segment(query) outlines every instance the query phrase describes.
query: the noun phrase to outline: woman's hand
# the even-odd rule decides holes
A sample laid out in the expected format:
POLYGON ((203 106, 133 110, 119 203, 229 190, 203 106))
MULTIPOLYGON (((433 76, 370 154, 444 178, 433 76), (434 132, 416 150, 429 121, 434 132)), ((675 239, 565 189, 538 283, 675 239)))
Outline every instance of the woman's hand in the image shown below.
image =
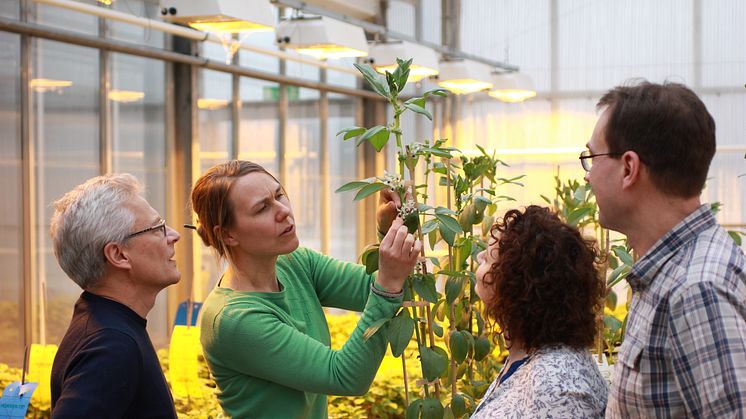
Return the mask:
POLYGON ((394 220, 398 214, 398 208, 400 208, 402 203, 399 195, 396 191, 390 188, 387 188, 379 192, 379 204, 376 215, 377 225, 377 229, 382 234, 388 231, 394 220))
POLYGON ((401 218, 396 218, 391 225, 387 233, 380 244, 379 251, 379 273, 376 280, 377 284, 387 292, 396 293, 401 291, 406 277, 412 272, 422 247, 421 242, 408 232, 401 218))

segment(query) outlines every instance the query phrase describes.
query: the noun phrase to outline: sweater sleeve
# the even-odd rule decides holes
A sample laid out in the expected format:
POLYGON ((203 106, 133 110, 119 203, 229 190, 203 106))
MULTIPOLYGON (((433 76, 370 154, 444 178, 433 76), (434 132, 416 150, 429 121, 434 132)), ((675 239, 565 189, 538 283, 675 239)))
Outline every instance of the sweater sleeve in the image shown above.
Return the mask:
POLYGON ((305 249, 307 256, 309 275, 313 282, 319 300, 322 306, 338 308, 361 312, 365 306, 370 290, 370 284, 374 281, 375 275, 365 273, 365 267, 361 265, 337 260, 309 249, 305 249))
POLYGON ((52 418, 78 418, 82 417, 111 418, 123 418, 135 395, 143 364, 137 344, 131 337, 113 330, 103 330, 89 339, 70 362, 64 374, 60 395, 52 410, 52 418))
POLYGON ((341 349, 333 350, 305 334, 281 319, 279 314, 266 307, 253 307, 220 316, 220 325, 215 325, 214 330, 218 331, 215 348, 219 348, 216 354, 222 362, 241 373, 305 392, 336 395, 360 395, 366 393, 384 356, 387 342, 385 325, 366 342, 362 336, 366 329, 378 320, 391 318, 401 303, 401 299, 388 299, 371 293, 360 320, 349 339, 341 349))

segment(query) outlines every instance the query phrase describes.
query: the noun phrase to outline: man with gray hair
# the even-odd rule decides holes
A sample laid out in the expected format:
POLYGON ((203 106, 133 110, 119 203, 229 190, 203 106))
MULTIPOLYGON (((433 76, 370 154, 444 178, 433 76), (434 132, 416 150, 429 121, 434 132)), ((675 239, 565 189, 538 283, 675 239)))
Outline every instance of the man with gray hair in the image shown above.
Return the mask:
POLYGON ((92 178, 73 189, 56 202, 50 230, 56 257, 62 269, 84 290, 76 304, 70 325, 60 345, 51 370, 52 418, 79 417, 177 418, 173 401, 155 351, 146 330, 146 317, 154 305, 157 294, 166 287, 179 281, 180 276, 174 260, 174 244, 180 237, 141 196, 142 187, 133 175, 127 174, 111 174, 92 178))

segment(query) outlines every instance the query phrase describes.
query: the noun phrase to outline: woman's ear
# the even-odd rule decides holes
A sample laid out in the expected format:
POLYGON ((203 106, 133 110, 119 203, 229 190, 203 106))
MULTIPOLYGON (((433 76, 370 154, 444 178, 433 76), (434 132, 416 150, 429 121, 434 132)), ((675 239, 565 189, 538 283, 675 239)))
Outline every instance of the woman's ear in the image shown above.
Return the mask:
POLYGON ((214 234, 218 239, 222 241, 224 245, 228 247, 237 245, 238 241, 234 235, 227 229, 225 229, 220 226, 214 226, 213 229, 214 234))
POLYGON ((131 269, 131 264, 129 259, 125 248, 123 244, 114 242, 110 242, 105 245, 103 250, 104 256, 108 263, 116 268, 123 269, 131 269))

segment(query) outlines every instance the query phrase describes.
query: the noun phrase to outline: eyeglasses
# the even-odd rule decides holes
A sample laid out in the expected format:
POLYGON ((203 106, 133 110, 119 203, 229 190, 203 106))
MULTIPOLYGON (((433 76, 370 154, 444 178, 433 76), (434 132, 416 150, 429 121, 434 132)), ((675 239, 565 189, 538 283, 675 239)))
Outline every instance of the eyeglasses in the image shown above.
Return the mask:
POLYGON ((589 150, 585 150, 580 153, 579 159, 583 168, 588 173, 591 169, 592 164, 592 160, 588 160, 594 157, 605 156, 619 156, 624 153, 607 153, 591 154, 589 150))
POLYGON ((166 222, 164 219, 160 219, 157 225, 155 225, 128 235, 125 239, 129 239, 136 236, 152 231, 161 230, 162 235, 165 239, 166 235, 166 222))

